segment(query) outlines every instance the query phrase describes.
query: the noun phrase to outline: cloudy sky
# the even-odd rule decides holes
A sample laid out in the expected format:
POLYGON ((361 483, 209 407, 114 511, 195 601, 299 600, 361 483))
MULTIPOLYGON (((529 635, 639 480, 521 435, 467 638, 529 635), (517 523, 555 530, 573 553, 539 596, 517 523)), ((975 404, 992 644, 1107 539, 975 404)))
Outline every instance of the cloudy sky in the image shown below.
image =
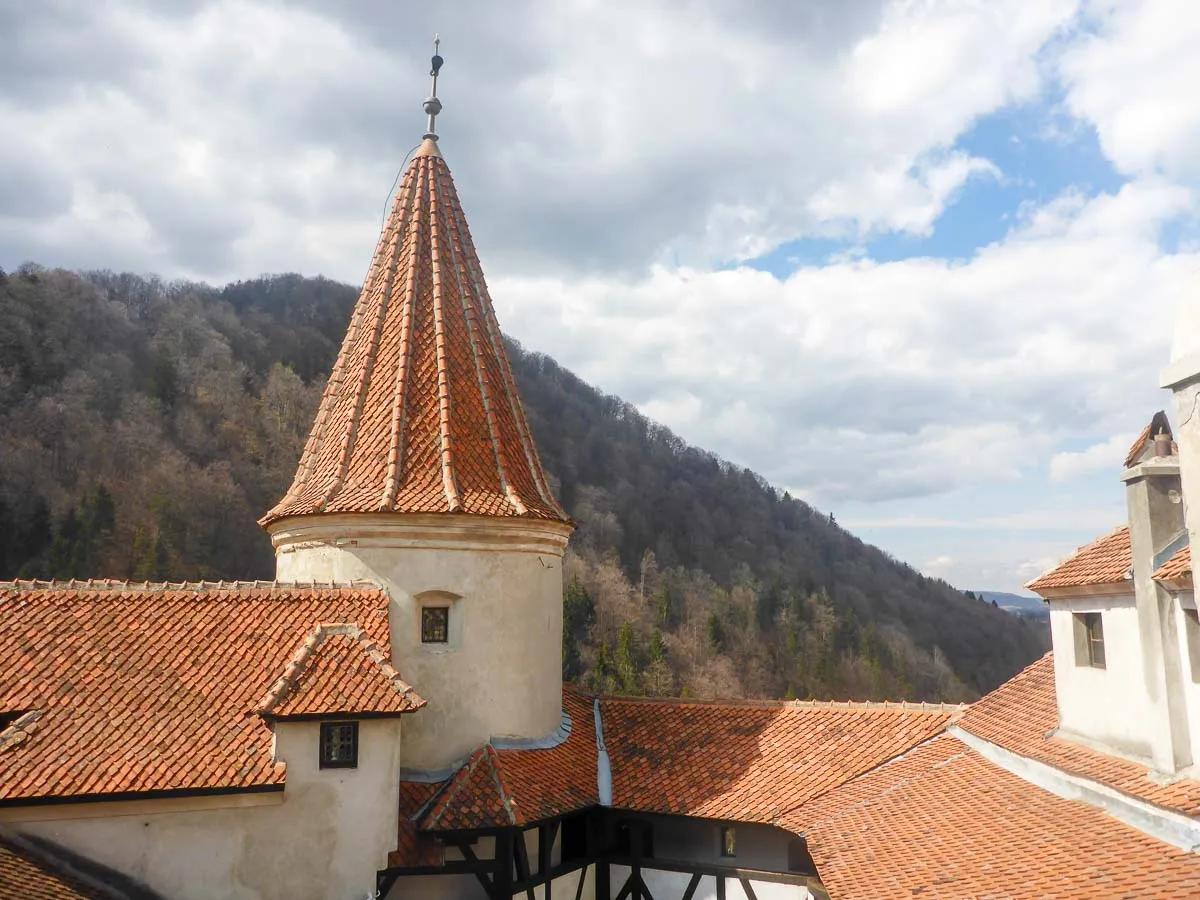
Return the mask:
POLYGON ((378 0, 0 0, 0 263, 128 270, 219 282, 287 270, 361 281, 399 165, 421 135, 432 33, 443 36, 441 143, 468 213, 502 324, 513 335, 702 445, 807 499, 868 540, 963 588, 1015 589, 1076 546, 1124 521, 1119 465, 1134 435, 1170 398, 1157 387, 1178 302, 1200 303, 1200 4, 1190 0, 456 0, 420 4, 378 0))

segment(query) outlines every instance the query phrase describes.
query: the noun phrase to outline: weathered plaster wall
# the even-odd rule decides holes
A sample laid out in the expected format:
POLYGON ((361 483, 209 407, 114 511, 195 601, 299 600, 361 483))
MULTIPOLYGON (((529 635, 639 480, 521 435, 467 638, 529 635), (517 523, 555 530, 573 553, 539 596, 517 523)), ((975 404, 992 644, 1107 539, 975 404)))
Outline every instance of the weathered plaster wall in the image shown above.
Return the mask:
POLYGON ((1138 620, 1133 595, 1050 600, 1050 614, 1060 725, 1065 737, 1076 737, 1111 748, 1121 754, 1146 761, 1151 758, 1151 748, 1146 736, 1152 717, 1159 714, 1145 690, 1142 646, 1139 641, 1138 620), (1107 668, 1099 669, 1075 663, 1073 613, 1100 612, 1102 617, 1107 668))
POLYGON ((387 853, 394 849, 397 835, 400 723, 399 719, 363 720, 360 722, 358 769, 318 769, 318 723, 282 723, 277 726, 277 756, 288 764, 287 782, 282 804, 241 808, 157 812, 153 800, 129 804, 124 815, 87 819, 86 803, 74 808, 80 818, 71 818, 72 808, 64 805, 55 810, 66 818, 38 821, 9 820, 15 830, 43 836, 142 881, 169 898, 205 900, 218 897, 245 900, 361 900, 375 889, 375 873, 386 866, 387 853))
MULTIPOLYGON (((1194 593, 1181 594, 1175 601, 1172 610, 1175 617, 1183 692, 1186 699, 1186 708, 1193 754, 1200 746, 1200 666, 1192 668, 1188 633, 1192 627, 1185 617, 1185 610, 1196 610, 1194 593)), ((1195 768, 1195 758, 1192 766, 1195 768)))
POLYGON ((317 516, 281 522, 271 532, 277 548, 277 578, 289 581, 344 581, 367 579, 385 586, 391 598, 390 620, 394 665, 429 705, 406 722, 403 765, 412 769, 435 770, 455 763, 493 737, 542 738, 554 732, 561 722, 562 559, 570 529, 560 524, 463 516, 391 516, 317 516), (447 646, 420 643, 420 611, 423 601, 438 606, 451 601, 450 642, 447 646))

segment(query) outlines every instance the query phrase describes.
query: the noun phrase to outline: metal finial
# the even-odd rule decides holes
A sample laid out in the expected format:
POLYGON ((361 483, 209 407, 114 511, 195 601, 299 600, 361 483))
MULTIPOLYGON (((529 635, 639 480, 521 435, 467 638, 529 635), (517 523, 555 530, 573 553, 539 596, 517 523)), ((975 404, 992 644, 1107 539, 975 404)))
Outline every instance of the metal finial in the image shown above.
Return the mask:
POLYGON ((431 73, 432 83, 430 96, 424 102, 423 108, 428 117, 427 130, 424 138, 436 141, 438 137, 435 131, 435 119, 442 109, 442 105, 437 96, 437 83, 438 75, 444 61, 438 53, 441 38, 435 32, 434 45, 434 54, 431 60, 431 73))

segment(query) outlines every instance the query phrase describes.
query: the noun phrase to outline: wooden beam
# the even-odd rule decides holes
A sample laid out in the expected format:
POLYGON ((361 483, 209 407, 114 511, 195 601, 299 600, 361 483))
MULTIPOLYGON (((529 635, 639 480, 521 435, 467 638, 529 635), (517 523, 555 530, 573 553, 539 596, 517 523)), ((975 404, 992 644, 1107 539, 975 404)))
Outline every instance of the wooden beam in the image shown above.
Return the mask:
MULTIPOLYGON (((585 859, 578 859, 573 861, 553 866, 549 873, 549 878, 556 878, 579 869, 585 868, 594 861, 585 859)), ((540 885, 547 880, 540 873, 526 880, 512 882, 512 890, 514 894, 526 891, 528 887, 540 885)))
POLYGON ((510 828, 499 832, 496 836, 495 858, 499 865, 493 878, 493 897, 497 900, 508 900, 512 897, 514 848, 513 843, 514 829, 510 828))
POLYGON ((717 900, 726 900, 726 891, 725 876, 719 873, 716 877, 716 884, 717 888, 716 895, 717 900))
POLYGON ((700 873, 694 873, 691 878, 682 900, 692 900, 693 897, 702 877, 700 873))
MULTIPOLYGON (((484 869, 482 865, 474 872, 488 897, 492 897, 492 893, 494 888, 494 880, 487 875, 484 869)), ((480 864, 481 862, 473 850, 469 843, 465 843, 454 845, 464 856, 470 862, 480 864)))
POLYGON ((575 900, 582 900, 583 887, 586 879, 588 866, 585 864, 581 870, 579 875, 575 900))
MULTIPOLYGON (((655 870, 736 878, 745 878, 750 880, 807 886, 820 885, 819 879, 809 875, 725 866, 708 863, 658 859, 636 859, 638 866, 655 870)), ((634 857, 607 856, 607 862, 620 865, 631 866, 636 862, 634 857)))
POLYGON ((739 880, 742 886, 744 892, 748 900, 757 900, 756 895, 748 878, 742 877, 739 880))
POLYGON ((615 900, 627 900, 630 896, 633 887, 636 880, 636 876, 632 870, 631 871, 615 900))

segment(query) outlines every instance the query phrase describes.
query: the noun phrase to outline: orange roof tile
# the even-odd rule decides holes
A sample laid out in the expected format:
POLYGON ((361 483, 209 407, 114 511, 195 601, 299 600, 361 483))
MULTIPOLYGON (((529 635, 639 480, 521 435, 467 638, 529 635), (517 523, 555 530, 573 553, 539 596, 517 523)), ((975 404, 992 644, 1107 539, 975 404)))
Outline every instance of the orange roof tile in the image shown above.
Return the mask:
POLYGON ((971 706, 958 725, 967 732, 1016 753, 1045 763, 1068 773, 1100 782, 1141 800, 1191 815, 1200 815, 1200 781, 1183 779, 1162 785, 1152 778, 1148 767, 1074 744, 1057 737, 1046 737, 1059 725, 1052 653, 1048 653, 1009 681, 971 706))
POLYGON ((622 808, 752 822, 771 822, 785 811, 798 806, 940 732, 962 711, 960 707, 908 704, 704 703, 658 700, 610 699, 601 701, 602 721, 613 774, 613 805, 622 808))
POLYGON ((563 704, 571 723, 571 730, 564 741, 553 747, 541 749, 498 749, 488 745, 476 752, 447 783, 442 793, 421 817, 420 827, 429 832, 528 824, 594 805, 598 802, 597 771, 597 750, 592 699, 568 686, 564 691, 563 704))
MULTIPOLYGON (((1133 444, 1124 461, 1124 467, 1129 468, 1141 462, 1148 451, 1153 451, 1153 444, 1152 435, 1165 432, 1168 436, 1172 436, 1172 430, 1165 412, 1159 410, 1152 418, 1150 422, 1142 430, 1133 444)), ((1172 451, 1178 453, 1178 447, 1172 440, 1172 451)))
POLYGON ((415 819, 445 782, 423 782, 401 781, 399 788, 399 829, 397 849, 388 855, 388 867, 443 865, 443 850, 441 844, 432 837, 418 833, 415 819))
POLYGON ((287 516, 345 512, 467 513, 506 517, 518 516, 569 521, 548 487, 525 417, 501 333, 449 169, 432 141, 427 141, 408 167, 382 235, 293 482, 285 497, 260 522, 265 525, 287 516))
MULTIPOLYGON (((140 886, 131 886, 132 890, 99 880, 94 873, 79 872, 46 850, 42 842, 35 843, 25 836, 0 834, 0 900, 127 900, 150 900, 159 896, 140 886)), ((100 869, 93 864, 90 868, 100 869)))
POLYGON ((268 718, 365 713, 376 715, 409 713, 424 706, 425 702, 400 676, 381 649, 356 626, 348 623, 319 625, 303 642, 281 676, 258 706, 257 711, 268 718))
POLYGON ((0 583, 0 713, 41 712, 24 738, 0 749, 5 774, 0 780, 0 803, 19 803, 51 797, 87 798, 116 793, 223 788, 266 789, 283 787, 285 768, 272 760, 270 727, 253 711, 294 656, 297 643, 324 621, 352 622, 387 655, 389 651, 387 597, 380 589, 363 586, 301 586, 255 582, 244 584, 138 585, 116 582, 0 583))
POLYGON ((833 897, 875 900, 920 896, 923 900, 1039 900, 1050 897, 1069 900, 1102 896, 1172 900, 1200 895, 1200 857, 1158 841, 1081 802, 1063 800, 994 765, 949 735, 943 735, 781 818, 778 824, 804 834, 822 881, 833 897))
POLYGON ((1176 581, 1191 577, 1192 573, 1190 561, 1190 546, 1184 546, 1167 560, 1154 574, 1155 579, 1166 581, 1176 581))
POLYGON ((1118 584, 1126 581, 1133 562, 1129 526, 1123 526, 1081 548, 1065 561, 1026 585, 1031 590, 1038 592, 1048 588, 1072 587, 1092 585, 1118 584))

